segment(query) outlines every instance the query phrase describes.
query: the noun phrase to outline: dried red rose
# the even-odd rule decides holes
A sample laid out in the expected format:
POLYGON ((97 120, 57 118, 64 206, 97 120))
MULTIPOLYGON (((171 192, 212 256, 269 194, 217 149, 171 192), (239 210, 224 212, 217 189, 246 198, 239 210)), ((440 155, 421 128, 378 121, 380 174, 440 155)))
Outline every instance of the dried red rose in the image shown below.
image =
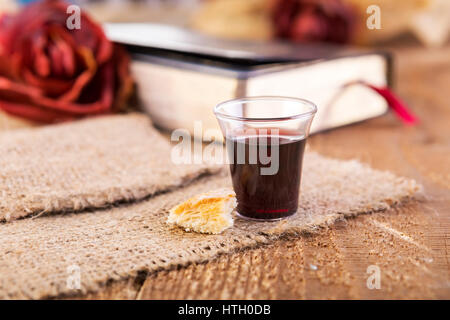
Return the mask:
POLYGON ((61 1, 45 0, 30 5, 14 16, 0 16, 0 109, 35 121, 48 122, 62 121, 85 116, 112 112, 122 106, 132 90, 132 81, 129 71, 129 57, 122 48, 113 44, 107 39, 100 26, 94 22, 82 11, 80 29, 68 30, 66 22, 70 15, 67 11, 68 4, 61 1))
POLYGON ((339 0, 272 0, 271 13, 275 29, 275 35, 280 38, 286 38, 294 41, 303 42, 312 42, 317 41, 343 43, 350 41, 352 36, 356 15, 353 9, 339 0))

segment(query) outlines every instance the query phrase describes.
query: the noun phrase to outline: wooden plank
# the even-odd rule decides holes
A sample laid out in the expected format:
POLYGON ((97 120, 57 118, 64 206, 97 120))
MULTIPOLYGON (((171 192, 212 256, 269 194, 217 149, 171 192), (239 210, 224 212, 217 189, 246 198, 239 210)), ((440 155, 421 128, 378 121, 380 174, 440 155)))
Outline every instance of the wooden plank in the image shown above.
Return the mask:
MULTIPOLYGON (((450 78, 450 46, 442 49, 429 50, 421 48, 392 48, 396 55, 397 92, 408 102, 421 121, 418 127, 405 127, 391 114, 356 125, 316 135, 310 138, 309 144, 311 148, 325 155, 343 159, 359 159, 375 168, 392 171, 398 174, 414 178, 425 186, 425 194, 421 200, 389 211, 347 220, 317 234, 290 241, 280 241, 268 247, 220 257, 216 260, 205 264, 196 264, 177 270, 167 271, 111 284, 101 292, 80 297, 86 299, 250 299, 326 299, 431 298, 450 299, 449 235, 450 225, 450 108, 448 98, 450 78), (381 274, 381 290, 369 290, 366 284, 368 276, 367 267, 371 265, 379 266, 381 274)), ((26 125, 22 121, 0 114, 0 120, 10 128, 26 125)))
POLYGON ((313 236, 287 242, 280 242, 268 247, 218 259, 204 265, 193 265, 184 270, 176 270, 155 275, 147 279, 139 291, 138 299, 169 298, 291 299, 337 299, 358 298, 367 299, 450 298, 449 240, 450 220, 450 125, 450 110, 448 100, 450 77, 450 47, 439 50, 431 51, 421 48, 393 49, 397 56, 398 93, 408 102, 421 120, 421 124, 413 128, 403 126, 392 114, 360 124, 313 136, 309 141, 311 148, 323 154, 342 159, 356 158, 376 168, 415 178, 425 186, 425 197, 420 201, 378 214, 362 216, 342 222, 330 229, 313 236), (368 277, 367 268, 371 265, 379 266, 381 274, 381 289, 369 290, 366 283, 368 277), (172 285, 164 285, 156 292, 150 289, 157 283, 167 283, 172 285), (184 289, 175 295, 169 294, 179 286, 184 289), (178 279, 175 284, 168 279, 178 279))

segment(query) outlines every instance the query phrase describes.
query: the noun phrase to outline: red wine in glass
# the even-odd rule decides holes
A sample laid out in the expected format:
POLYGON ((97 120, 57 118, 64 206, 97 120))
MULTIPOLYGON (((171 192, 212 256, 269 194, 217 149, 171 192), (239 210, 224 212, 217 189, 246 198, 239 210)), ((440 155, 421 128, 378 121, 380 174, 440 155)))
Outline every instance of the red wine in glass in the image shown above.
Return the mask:
POLYGON ((299 195, 303 155, 305 147, 306 139, 296 138, 280 135, 274 136, 270 135, 242 136, 228 138, 227 147, 230 158, 230 168, 232 181, 238 204, 237 209, 238 214, 246 218, 269 220, 277 220, 292 215, 297 211, 299 195), (276 168, 269 174, 264 174, 264 168, 271 168, 276 168), (267 164, 267 158, 272 161, 267 164))

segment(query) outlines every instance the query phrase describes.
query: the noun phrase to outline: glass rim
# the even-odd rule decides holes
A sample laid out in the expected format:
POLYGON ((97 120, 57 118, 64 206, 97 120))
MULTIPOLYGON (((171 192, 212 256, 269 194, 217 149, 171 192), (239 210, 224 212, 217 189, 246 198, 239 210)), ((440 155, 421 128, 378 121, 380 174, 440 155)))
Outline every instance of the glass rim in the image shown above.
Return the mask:
POLYGON ((317 106, 312 102, 308 100, 300 98, 280 96, 254 96, 252 97, 245 97, 234 99, 227 100, 218 104, 214 108, 214 114, 218 117, 222 117, 227 119, 243 121, 279 121, 297 119, 305 117, 312 116, 317 112, 317 106), (236 104, 248 102, 263 101, 265 100, 268 101, 278 101, 300 103, 309 107, 309 110, 301 112, 290 116, 280 117, 260 118, 262 117, 248 117, 234 116, 223 112, 218 110, 225 105, 232 104, 236 104))

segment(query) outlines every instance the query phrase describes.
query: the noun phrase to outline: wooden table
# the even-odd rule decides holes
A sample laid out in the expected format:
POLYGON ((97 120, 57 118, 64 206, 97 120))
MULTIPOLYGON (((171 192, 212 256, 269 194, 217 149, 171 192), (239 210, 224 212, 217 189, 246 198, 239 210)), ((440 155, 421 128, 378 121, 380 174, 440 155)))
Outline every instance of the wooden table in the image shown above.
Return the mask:
POLYGON ((343 159, 359 159, 375 168, 392 171, 415 179, 424 185, 426 191, 424 197, 418 201, 385 212, 362 216, 337 223, 333 228, 293 241, 281 241, 270 246, 221 257, 210 263, 193 265, 177 270, 160 272, 124 282, 114 283, 102 292, 81 298, 174 299, 401 299, 411 298, 450 299, 449 247, 450 207, 450 47, 434 50, 407 48, 392 48, 396 56, 397 91, 410 105, 412 109, 421 119, 421 124, 416 127, 405 127, 391 114, 356 125, 313 136, 309 141, 311 147, 322 154, 343 159), (372 265, 379 266, 381 289, 368 289, 367 284, 367 268, 372 265))
POLYGON ((160 272, 147 277, 113 285, 103 292, 85 298, 178 299, 405 299, 409 298, 450 299, 449 239, 450 223, 450 46, 442 49, 404 48, 392 48, 396 58, 397 93, 408 102, 422 122, 416 127, 405 127, 391 114, 356 125, 312 136, 309 142, 313 149, 325 155, 343 159, 359 159, 375 168, 392 171, 400 175, 411 177, 423 184, 426 190, 423 199, 389 211, 370 215, 366 215, 340 222, 330 229, 294 241, 280 242, 267 247, 222 257, 210 263, 193 265, 177 270, 160 272), (369 289, 367 285, 367 268, 374 264, 380 268, 380 289, 369 289))

